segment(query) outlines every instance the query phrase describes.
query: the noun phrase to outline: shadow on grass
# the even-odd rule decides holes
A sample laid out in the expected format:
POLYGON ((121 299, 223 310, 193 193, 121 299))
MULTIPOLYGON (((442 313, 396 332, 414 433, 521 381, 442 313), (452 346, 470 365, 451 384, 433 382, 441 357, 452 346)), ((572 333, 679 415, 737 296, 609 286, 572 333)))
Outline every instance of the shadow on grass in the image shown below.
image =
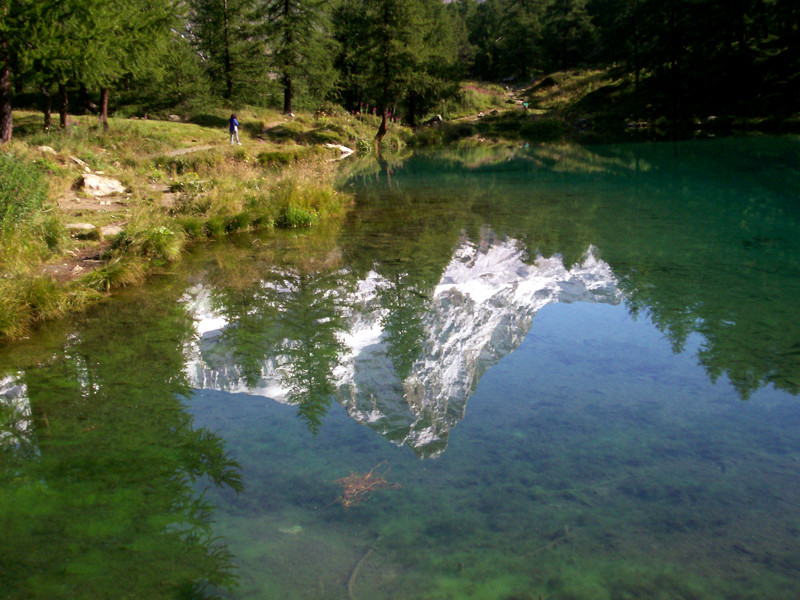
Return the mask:
POLYGON ((192 117, 189 122, 205 127, 222 128, 227 128, 228 124, 228 119, 217 115, 209 114, 197 114, 192 117))

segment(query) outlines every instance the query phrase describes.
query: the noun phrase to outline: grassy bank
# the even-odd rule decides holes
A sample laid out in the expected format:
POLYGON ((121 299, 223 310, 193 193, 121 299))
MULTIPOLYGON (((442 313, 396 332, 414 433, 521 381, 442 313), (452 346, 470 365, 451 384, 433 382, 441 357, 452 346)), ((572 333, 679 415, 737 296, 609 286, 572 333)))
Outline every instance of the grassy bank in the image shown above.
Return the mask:
MULTIPOLYGON (((241 146, 228 144, 227 110, 205 110, 194 114, 162 115, 160 120, 131 117, 111 119, 108 131, 101 128, 94 116, 70 117, 66 128, 44 132, 40 113, 15 112, 14 141, 0 150, 0 341, 25 336, 37 322, 77 311, 120 287, 139 282, 160 265, 180 259, 188 245, 242 231, 309 228, 341 218, 350 200, 335 189, 340 145, 353 150, 369 163, 365 168, 385 168, 370 158, 380 119, 373 115, 351 115, 332 105, 290 119, 271 109, 239 108, 241 146), (95 197, 82 184, 89 174, 113 178, 121 186, 115 195, 95 197)), ((660 139, 680 133, 682 137, 703 137, 756 130, 777 131, 798 130, 800 115, 778 121, 697 114, 677 122, 664 117, 663 103, 645 88, 607 69, 554 73, 514 87, 464 81, 459 97, 434 109, 443 119, 435 118, 413 131, 392 123, 383 143, 383 158, 388 160, 419 147, 444 147, 473 157, 532 146, 559 157, 561 144, 660 139)))
POLYGON ((477 82, 464 82, 460 99, 443 104, 440 109, 444 122, 436 127, 422 128, 411 141, 415 146, 562 143, 597 143, 684 139, 750 134, 755 132, 786 133, 800 131, 800 111, 791 115, 686 113, 683 109, 676 113, 675 101, 654 85, 652 78, 643 77, 639 85, 629 76, 607 68, 603 69, 578 69, 544 75, 523 84, 504 87, 477 82))
MULTIPOLYGON (((271 110, 239 111, 241 146, 229 144, 226 113, 183 116, 175 120, 111 119, 109 130, 103 130, 93 117, 70 117, 66 130, 43 131, 41 114, 15 112, 15 139, 0 152, 0 341, 26 336, 37 322, 76 312, 108 295, 114 289, 139 282, 157 267, 179 260, 189 245, 243 231, 310 228, 342 218, 351 200, 335 188, 336 162, 342 152, 332 144, 368 152, 379 121, 373 116, 352 116, 336 110, 288 119, 271 110), (118 181, 120 190, 108 196, 94 196, 88 186, 87 174, 118 181)), ((387 148, 401 148, 407 133, 395 126, 383 144, 387 148)))

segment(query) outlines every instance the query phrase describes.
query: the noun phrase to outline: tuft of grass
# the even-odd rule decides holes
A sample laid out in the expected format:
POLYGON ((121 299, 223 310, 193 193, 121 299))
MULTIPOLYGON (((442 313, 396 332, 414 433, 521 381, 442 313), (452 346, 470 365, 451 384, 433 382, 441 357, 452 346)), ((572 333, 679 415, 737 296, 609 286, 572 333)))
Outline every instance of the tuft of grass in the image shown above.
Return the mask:
POLYGON ((204 223, 201 218, 194 216, 184 216, 176 220, 186 236, 191 239, 197 239, 202 238, 205 234, 204 227, 204 223))
POLYGON ((34 232, 46 245, 51 252, 58 253, 63 249, 67 239, 67 234, 63 223, 56 215, 49 213, 43 215, 40 219, 35 222, 33 228, 34 232))
POLYGON ((215 216, 206 220, 204 227, 205 235, 210 238, 222 237, 226 232, 226 218, 223 216, 215 216))
POLYGON ((0 339, 6 338, 13 339, 21 337, 29 331, 29 325, 32 320, 32 312, 30 307, 24 302, 17 282, 13 280, 0 280, 0 339))
POLYGON ((275 218, 267 211, 256 212, 251 213, 252 217, 251 225, 253 229, 273 229, 275 226, 275 218))
POLYGON ((228 218, 225 227, 226 232, 231 233, 246 229, 252 223, 252 216, 246 210, 228 218))
POLYGON ((20 276, 0 281, 0 339, 18 339, 28 334, 34 323, 45 320, 60 318, 71 312, 79 311, 99 296, 95 291, 81 286, 62 286, 52 278, 43 276, 20 276))
POLYGON ((176 226, 159 213, 150 211, 137 214, 129 222, 124 231, 117 236, 112 243, 112 249, 120 251, 125 250, 153 260, 172 262, 179 259, 186 242, 186 235, 182 227, 176 226))
POLYGON ((309 227, 318 221, 319 216, 314 210, 294 205, 295 204, 288 204, 282 208, 275 223, 275 226, 282 229, 309 227))
POLYGON ((81 278, 80 282, 88 288, 99 291, 106 292, 140 282, 144 277, 145 272, 141 259, 130 256, 122 256, 113 259, 101 268, 95 270, 81 278))
POLYGON ((54 279, 42 276, 23 279, 20 284, 17 297, 23 304, 29 308, 32 320, 44 320, 58 318, 64 316, 68 307, 65 294, 54 279))

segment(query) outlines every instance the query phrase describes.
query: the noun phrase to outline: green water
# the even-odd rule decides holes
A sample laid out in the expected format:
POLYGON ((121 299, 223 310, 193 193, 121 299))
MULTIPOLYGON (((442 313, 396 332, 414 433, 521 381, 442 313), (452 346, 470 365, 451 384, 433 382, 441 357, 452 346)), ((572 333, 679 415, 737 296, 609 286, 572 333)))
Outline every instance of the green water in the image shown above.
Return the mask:
POLYGON ((351 166, 343 185, 357 201, 345 220, 316 233, 244 238, 201 250, 142 289, 130 290, 79 319, 55 323, 0 352, 0 598, 472 599, 795 598, 800 595, 800 324, 800 139, 787 137, 676 144, 449 153, 389 164, 366 160, 351 166), (387 483, 345 507, 341 478, 371 471, 387 483))

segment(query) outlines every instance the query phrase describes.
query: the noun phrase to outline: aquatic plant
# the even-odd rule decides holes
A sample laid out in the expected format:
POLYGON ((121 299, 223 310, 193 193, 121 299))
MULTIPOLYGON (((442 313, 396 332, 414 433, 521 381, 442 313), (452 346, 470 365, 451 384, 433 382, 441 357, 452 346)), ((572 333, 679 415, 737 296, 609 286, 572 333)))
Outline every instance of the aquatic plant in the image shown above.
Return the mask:
POLYGON ((387 481, 384 476, 388 474, 389 468, 382 474, 377 474, 375 471, 385 463, 381 463, 365 474, 359 474, 352 471, 349 476, 340 479, 336 481, 343 489, 342 496, 337 500, 343 504, 345 509, 355 506, 369 498, 372 492, 378 489, 384 488, 391 489, 399 489, 400 485, 396 483, 392 483, 387 481))

